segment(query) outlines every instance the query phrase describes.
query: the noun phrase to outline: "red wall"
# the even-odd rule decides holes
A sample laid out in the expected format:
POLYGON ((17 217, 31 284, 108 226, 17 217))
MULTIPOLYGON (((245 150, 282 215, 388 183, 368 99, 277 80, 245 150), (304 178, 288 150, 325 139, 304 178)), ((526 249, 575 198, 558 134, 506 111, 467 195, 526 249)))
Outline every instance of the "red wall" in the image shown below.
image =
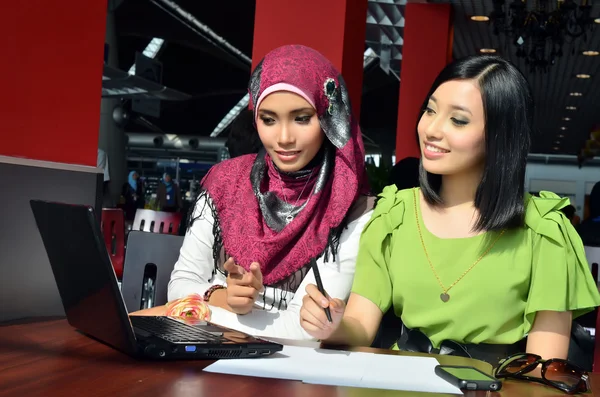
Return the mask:
POLYGON ((404 44, 403 49, 396 144, 396 162, 408 157, 420 157, 420 150, 416 141, 416 126, 421 106, 430 88, 440 71, 452 60, 452 43, 453 37, 451 4, 426 4, 410 3, 406 5, 405 14, 404 44))
POLYGON ((366 29, 367 0, 256 0, 254 35, 252 58, 253 69, 268 52, 283 45, 294 44, 306 45, 320 52, 331 61, 342 74, 347 85, 355 117, 359 118, 362 92, 364 44, 366 29))
POLYGON ((107 2, 95 0, 17 0, 3 3, 3 22, 0 26, 1 53, 0 72, 3 88, 0 97, 0 155, 85 165, 96 165, 100 111, 101 89, 107 2))

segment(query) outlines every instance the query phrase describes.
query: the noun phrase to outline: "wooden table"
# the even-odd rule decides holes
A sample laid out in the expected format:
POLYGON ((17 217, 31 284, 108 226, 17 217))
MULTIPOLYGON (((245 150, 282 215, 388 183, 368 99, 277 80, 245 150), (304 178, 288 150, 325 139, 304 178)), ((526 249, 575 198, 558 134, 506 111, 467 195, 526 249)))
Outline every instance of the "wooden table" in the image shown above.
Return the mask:
MULTIPOLYGON (((434 395, 425 393, 415 393, 354 388, 308 385, 300 382, 205 373, 201 370, 213 361, 188 361, 154 362, 136 360, 83 335, 68 325, 65 319, 38 319, 34 322, 0 326, 0 396, 88 397, 101 396, 138 397, 183 396, 224 397, 279 396, 302 397, 339 396, 349 397, 434 395)), ((565 396, 564 394, 542 385, 513 381, 504 381, 502 393, 468 392, 467 396, 498 396, 523 397, 565 396)), ((435 356, 441 364, 454 365, 471 365, 490 371, 486 363, 457 357, 435 356)), ((591 374, 592 388, 600 393, 600 374, 591 374)), ((400 354, 382 350, 362 348, 358 350, 387 354, 400 354)))

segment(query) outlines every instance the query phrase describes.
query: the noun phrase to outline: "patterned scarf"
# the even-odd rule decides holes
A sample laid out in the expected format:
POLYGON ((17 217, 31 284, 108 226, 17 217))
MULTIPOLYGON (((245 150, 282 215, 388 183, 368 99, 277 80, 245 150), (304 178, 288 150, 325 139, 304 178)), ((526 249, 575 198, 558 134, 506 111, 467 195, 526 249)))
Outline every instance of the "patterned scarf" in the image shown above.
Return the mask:
MULTIPOLYGON (((293 86, 314 104, 322 130, 327 138, 320 152, 308 166, 298 172, 286 173, 279 171, 263 149, 258 155, 246 155, 222 162, 212 167, 203 180, 201 197, 209 195, 215 220, 213 232, 215 236, 214 255, 216 269, 220 270, 225 255, 233 257, 236 263, 247 269, 253 261, 260 262, 264 285, 272 286, 307 268, 310 261, 324 255, 327 262, 330 254, 335 256, 339 243, 339 237, 345 226, 347 214, 358 197, 369 192, 364 165, 364 149, 359 127, 352 115, 347 89, 343 78, 330 62, 315 50, 300 45, 291 45, 278 48, 269 53, 254 70, 249 85, 251 107, 255 107, 261 94, 271 86, 283 84, 293 86), (295 216, 289 224, 285 219, 288 214, 295 216)), ((254 108, 255 120, 258 109, 254 108)))

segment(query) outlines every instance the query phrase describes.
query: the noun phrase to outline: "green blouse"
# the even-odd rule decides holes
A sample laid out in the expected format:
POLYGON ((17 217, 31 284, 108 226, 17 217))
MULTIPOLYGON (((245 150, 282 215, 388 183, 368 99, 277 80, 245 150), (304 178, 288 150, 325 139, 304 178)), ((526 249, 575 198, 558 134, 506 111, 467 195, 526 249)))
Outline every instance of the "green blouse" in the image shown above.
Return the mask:
POLYGON ((409 189, 398 191, 395 186, 387 186, 382 193, 372 216, 362 233, 352 291, 372 301, 385 313, 393 303, 394 311, 408 328, 419 329, 427 335, 437 348, 444 339, 465 343, 512 344, 524 338, 530 332, 537 311, 573 311, 573 318, 592 310, 600 304, 600 295, 587 263, 581 239, 560 210, 570 202, 550 192, 540 192, 541 197, 526 196, 525 227, 506 231, 487 254, 455 285, 448 291, 450 298, 446 303, 439 298, 442 290, 425 256, 417 227, 419 223, 431 262, 446 288, 456 281, 490 246, 498 236, 497 232, 489 232, 466 238, 439 238, 429 232, 422 222, 418 190, 409 189))

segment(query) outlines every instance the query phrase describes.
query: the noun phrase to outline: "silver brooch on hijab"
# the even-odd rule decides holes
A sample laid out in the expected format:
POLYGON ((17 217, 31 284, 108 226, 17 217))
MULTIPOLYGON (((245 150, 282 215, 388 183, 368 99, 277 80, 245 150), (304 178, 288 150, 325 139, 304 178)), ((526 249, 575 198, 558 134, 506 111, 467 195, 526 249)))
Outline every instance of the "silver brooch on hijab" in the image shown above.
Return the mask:
POLYGON ((328 78, 325 80, 324 87, 324 91, 325 95, 328 99, 328 103, 329 102, 327 111, 331 116, 333 113, 333 101, 335 94, 337 88, 335 80, 332 78, 328 78))

